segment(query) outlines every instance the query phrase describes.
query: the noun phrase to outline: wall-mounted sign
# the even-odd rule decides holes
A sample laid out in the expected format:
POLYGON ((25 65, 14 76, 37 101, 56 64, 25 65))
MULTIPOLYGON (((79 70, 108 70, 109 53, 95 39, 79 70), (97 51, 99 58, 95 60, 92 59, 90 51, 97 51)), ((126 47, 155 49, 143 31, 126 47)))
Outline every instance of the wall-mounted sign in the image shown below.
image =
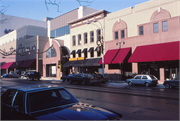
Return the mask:
POLYGON ((84 60, 84 57, 78 57, 78 60, 84 60))
POLYGON ((78 59, 76 58, 69 58, 69 61, 76 61, 78 59))

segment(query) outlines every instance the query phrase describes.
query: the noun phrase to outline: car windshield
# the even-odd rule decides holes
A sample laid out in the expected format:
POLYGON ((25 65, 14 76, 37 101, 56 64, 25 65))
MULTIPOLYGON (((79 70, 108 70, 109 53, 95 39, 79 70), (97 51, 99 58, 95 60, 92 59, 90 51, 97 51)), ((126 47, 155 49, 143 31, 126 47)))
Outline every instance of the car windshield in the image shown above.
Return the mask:
POLYGON ((36 92, 30 93, 28 95, 28 103, 26 103, 30 105, 26 107, 31 107, 28 109, 27 110, 31 112, 32 112, 46 109, 56 107, 65 105, 74 103, 79 102, 74 96, 64 89, 55 89, 51 90, 48 90, 36 92))

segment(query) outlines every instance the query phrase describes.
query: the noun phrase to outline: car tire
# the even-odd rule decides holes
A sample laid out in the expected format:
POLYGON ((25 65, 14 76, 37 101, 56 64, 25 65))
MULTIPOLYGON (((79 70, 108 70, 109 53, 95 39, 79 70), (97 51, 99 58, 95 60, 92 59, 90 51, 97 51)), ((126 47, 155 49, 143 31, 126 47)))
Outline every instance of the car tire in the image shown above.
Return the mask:
POLYGON ((128 85, 131 86, 133 85, 132 82, 128 82, 128 85))
POLYGON ((146 87, 149 87, 150 85, 147 81, 145 84, 146 87))
POLYGON ((170 85, 169 84, 165 84, 165 88, 168 89, 170 88, 170 85))
POLYGON ((82 85, 86 85, 86 81, 84 81, 83 80, 82 85))
POLYGON ((72 80, 69 80, 69 84, 72 84, 72 80))

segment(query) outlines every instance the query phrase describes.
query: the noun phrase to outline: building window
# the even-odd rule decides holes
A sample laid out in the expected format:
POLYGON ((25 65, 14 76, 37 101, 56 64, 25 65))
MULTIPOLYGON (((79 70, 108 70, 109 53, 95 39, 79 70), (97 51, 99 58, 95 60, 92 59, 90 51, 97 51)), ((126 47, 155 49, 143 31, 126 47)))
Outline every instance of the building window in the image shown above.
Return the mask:
POLYGON ((87 42, 87 33, 84 33, 84 44, 88 43, 87 42))
POLYGON ((162 24, 162 31, 167 31, 168 29, 167 21, 163 21, 162 24))
POLYGON ((143 26, 140 26, 139 29, 139 35, 143 35, 144 34, 143 31, 143 26))
POLYGON ((72 41, 74 47, 76 44, 76 38, 75 34, 72 38, 73 42, 72 41))
POLYGON ((91 42, 94 42, 94 32, 92 30, 90 33, 90 38, 91 42))
POLYGON ((118 39, 118 31, 116 31, 115 34, 115 39, 118 39))
POLYGON ((78 34, 78 45, 81 45, 81 34, 78 34))
POLYGON ((52 48, 48 49, 48 50, 46 54, 46 58, 55 57, 56 57, 56 51, 54 47, 51 49, 52 48))
POLYGON ((97 40, 101 40, 101 30, 99 28, 97 31, 97 40))
POLYGON ((154 23, 153 28, 154 26, 154 33, 157 33, 158 31, 158 23, 154 23))
POLYGON ((121 39, 124 38, 125 38, 124 30, 121 30, 121 39))

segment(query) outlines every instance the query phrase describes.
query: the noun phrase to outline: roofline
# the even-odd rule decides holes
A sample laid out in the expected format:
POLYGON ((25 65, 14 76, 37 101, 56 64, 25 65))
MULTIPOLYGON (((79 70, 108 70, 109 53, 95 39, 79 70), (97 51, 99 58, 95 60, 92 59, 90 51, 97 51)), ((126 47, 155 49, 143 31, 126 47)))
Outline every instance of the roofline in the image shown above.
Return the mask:
POLYGON ((103 10, 98 11, 83 17, 69 22, 66 23, 68 24, 72 24, 79 21, 86 19, 101 13, 107 12, 107 11, 103 9, 103 10))
POLYGON ((70 11, 63 14, 51 19, 52 20, 48 20, 51 21, 59 17, 71 12, 76 10, 80 8, 75 8, 77 9, 74 9, 70 11))

